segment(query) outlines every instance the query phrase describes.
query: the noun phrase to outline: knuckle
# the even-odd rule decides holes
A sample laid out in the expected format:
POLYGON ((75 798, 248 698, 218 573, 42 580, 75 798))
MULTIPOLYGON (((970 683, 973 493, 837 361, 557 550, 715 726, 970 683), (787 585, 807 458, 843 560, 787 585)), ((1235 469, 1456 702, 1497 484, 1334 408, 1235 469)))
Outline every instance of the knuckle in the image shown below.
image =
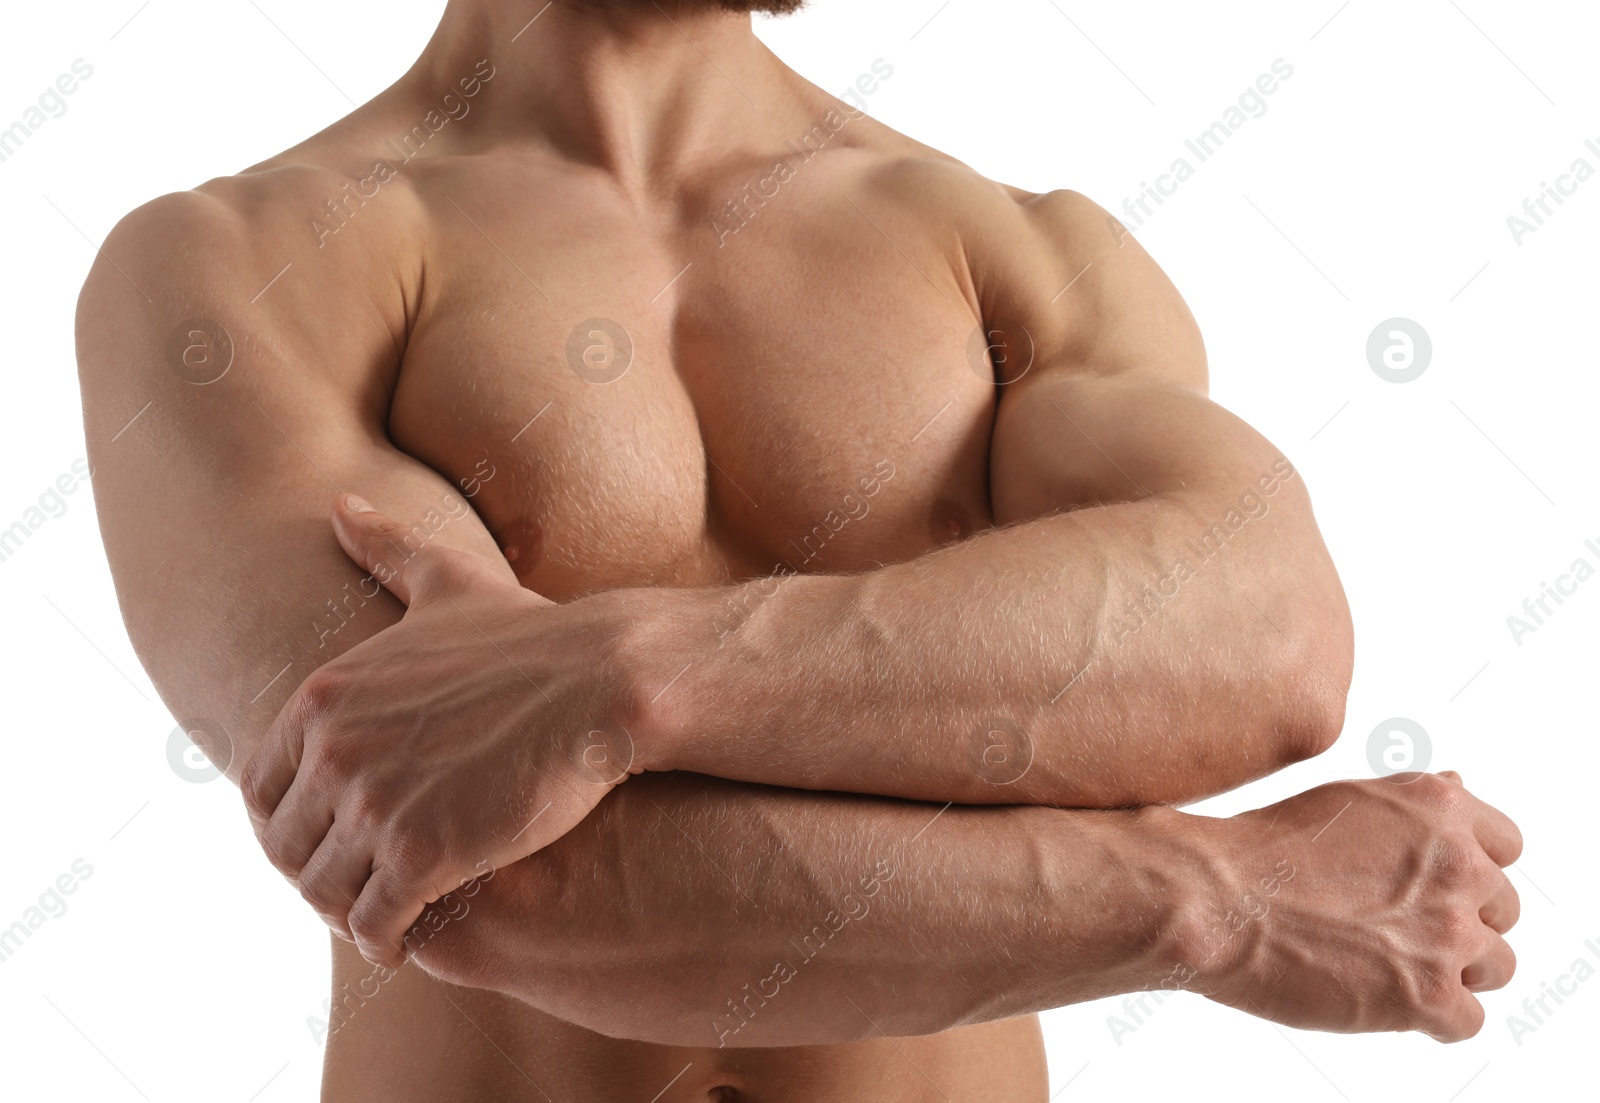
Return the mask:
POLYGON ((1476 880, 1482 872, 1483 858, 1481 850, 1475 842, 1452 834, 1446 834, 1435 839, 1430 852, 1431 871, 1434 878, 1448 886, 1462 885, 1476 880))
POLYGON ((267 818, 273 810, 268 804, 268 800, 264 788, 264 778, 262 770, 253 765, 247 767, 240 780, 240 790, 247 812, 252 818, 263 819, 267 818))
POLYGON ((333 912, 338 902, 337 888, 324 866, 314 866, 303 870, 299 880, 299 888, 302 899, 320 912, 333 912))
POLYGON ((1524 843, 1523 835, 1519 826, 1508 819, 1506 823, 1507 841, 1505 852, 1502 856, 1507 864, 1512 864, 1519 860, 1522 854, 1524 843))
POLYGON ((1410 785, 1416 795, 1430 807, 1448 813, 1459 807, 1463 800, 1465 792, 1461 787, 1435 773, 1423 773, 1410 785))
POLYGON ((1441 780, 1437 792, 1434 797, 1435 804, 1442 814, 1462 823, 1470 823, 1476 810, 1477 800, 1466 790, 1459 785, 1447 782, 1441 780))
POLYGON ((1328 794, 1330 800, 1344 801, 1349 800, 1353 801, 1368 794, 1368 785, 1362 781, 1346 779, 1323 783, 1310 791, 1328 794))
POLYGON ((296 877, 303 868, 303 856, 298 853, 298 849, 289 842, 285 833, 269 824, 260 841, 263 852, 272 865, 287 876, 296 877))
POLYGON ((348 912, 347 923, 352 936, 360 943, 370 945, 381 945, 383 940, 382 927, 383 916, 378 908, 364 899, 348 912))
POLYGON ((335 708, 346 687, 346 678, 337 667, 325 666, 317 669, 307 676, 297 692, 296 703, 303 720, 311 720, 325 715, 335 708))
POLYGON ((1515 889, 1507 885, 1503 913, 1503 921, 1505 930, 1510 930, 1516 925, 1520 918, 1521 910, 1520 896, 1515 889))
POLYGON ((369 829, 387 822, 393 814, 395 802, 387 787, 369 780, 358 782, 352 786, 346 799, 347 815, 357 823, 369 829))
POLYGON ((263 854, 269 863, 280 872, 287 874, 289 872, 281 860, 279 845, 274 836, 264 833, 259 841, 263 854))

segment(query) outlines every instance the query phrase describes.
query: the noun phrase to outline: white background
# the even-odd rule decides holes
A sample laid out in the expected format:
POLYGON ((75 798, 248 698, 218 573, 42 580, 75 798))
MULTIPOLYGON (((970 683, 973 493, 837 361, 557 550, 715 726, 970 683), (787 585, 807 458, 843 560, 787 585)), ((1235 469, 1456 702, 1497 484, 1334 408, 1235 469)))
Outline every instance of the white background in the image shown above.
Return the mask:
MULTIPOLYGON (((876 116, 1000 179, 1036 190, 1070 186, 1117 210, 1280 57, 1295 68, 1267 105, 1138 232, 1190 301, 1208 339, 1216 397, 1268 434, 1302 469, 1354 605, 1359 653, 1345 736, 1329 754, 1210 805, 1218 814, 1263 803, 1336 776, 1368 776, 1368 734, 1389 716, 1412 718, 1431 735, 1434 768, 1452 767, 1522 824, 1528 849, 1513 878, 1524 898, 1517 979, 1486 999, 1489 1021, 1477 1040, 1447 1048, 1417 1036, 1344 1037, 1287 1031, 1187 996, 1172 998, 1130 1034, 1112 1037, 1116 1000, 1047 1014, 1053 1087, 1064 1100, 1129 1097, 1459 1100, 1590 1095, 1600 979, 1584 984, 1518 1045, 1506 1018, 1583 956, 1600 966, 1600 898, 1591 846, 1597 759, 1593 700, 1600 578, 1583 586, 1536 632, 1514 642, 1505 619, 1600 540, 1595 491, 1597 178, 1518 244, 1505 219, 1580 155, 1600 169, 1600 117, 1594 5, 1460 0, 1088 4, 1079 0, 815 0, 811 12, 758 28, 784 59, 825 87, 841 91, 880 57, 895 67, 869 105, 876 116), (1432 335, 1433 362, 1415 383, 1380 380, 1365 358, 1369 332, 1396 315, 1416 320, 1432 335)), ((325 930, 260 857, 231 785, 182 781, 166 760, 171 719, 143 674, 121 626, 86 489, 0 567, 7 737, 0 787, 0 928, 11 924, 80 857, 94 872, 0 970, 0 1057, 10 1098, 276 1101, 315 1097, 321 1054, 306 1025, 326 997, 325 930)), ((0 529, 15 521, 84 452, 72 347, 73 302, 96 246, 123 212, 156 195, 239 170, 323 127, 402 73, 433 29, 442 0, 102 0, 7 6, 0 80, 0 127, 21 113, 79 57, 95 67, 67 106, 0 167, 0 306, 5 327, 0 529)))

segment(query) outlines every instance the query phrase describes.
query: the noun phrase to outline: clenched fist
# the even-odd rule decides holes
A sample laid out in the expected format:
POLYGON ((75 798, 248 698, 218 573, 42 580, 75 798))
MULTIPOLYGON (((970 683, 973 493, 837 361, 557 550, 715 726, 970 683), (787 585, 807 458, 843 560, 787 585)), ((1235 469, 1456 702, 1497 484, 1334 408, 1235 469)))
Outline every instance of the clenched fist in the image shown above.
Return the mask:
POLYGON ((1521 855, 1521 835, 1511 819, 1466 791, 1457 775, 1449 772, 1327 784, 1274 805, 1215 822, 1206 834, 1233 873, 1219 912, 1184 932, 1184 965, 1172 986, 1192 989, 1222 1003, 1287 1025, 1340 1032, 1417 1030, 1446 1042, 1471 1038, 1485 1021, 1476 993, 1505 986, 1515 969, 1515 956, 1503 937, 1519 917, 1519 899, 1503 869, 1521 855))

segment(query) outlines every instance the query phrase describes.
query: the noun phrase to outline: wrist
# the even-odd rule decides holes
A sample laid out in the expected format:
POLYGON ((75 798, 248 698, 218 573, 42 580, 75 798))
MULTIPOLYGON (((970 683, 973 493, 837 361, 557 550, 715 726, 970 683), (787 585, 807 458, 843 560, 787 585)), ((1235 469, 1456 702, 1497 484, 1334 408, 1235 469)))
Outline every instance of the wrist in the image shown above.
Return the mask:
POLYGON ((1150 850, 1145 895, 1156 903, 1150 955, 1141 984, 1143 988, 1208 992, 1221 985, 1242 960, 1244 947, 1255 932, 1240 922, 1242 889, 1232 848, 1219 826, 1226 822, 1182 812, 1164 805, 1151 805, 1133 811, 1134 827, 1150 850))
POLYGON ((1272 895, 1278 891, 1270 862, 1264 867, 1239 836, 1239 820, 1197 816, 1162 807, 1153 820, 1168 819, 1177 862, 1187 871, 1187 890, 1168 921, 1172 980, 1164 986, 1216 997, 1239 987, 1265 936, 1272 895))
POLYGON ((619 719, 634 741, 635 765, 650 772, 692 768, 692 749, 705 729, 704 693, 695 691, 716 653, 714 589, 635 588, 596 595, 613 601, 622 624, 614 639, 619 719))
POLYGON ((845 614, 852 578, 786 573, 719 587, 627 591, 632 627, 625 635, 623 668, 631 671, 633 717, 646 748, 639 760, 646 770, 678 769, 747 781, 769 781, 781 725, 808 727, 810 718, 802 714, 816 692, 814 681, 801 682, 804 656, 827 650, 839 625, 852 619, 845 614))

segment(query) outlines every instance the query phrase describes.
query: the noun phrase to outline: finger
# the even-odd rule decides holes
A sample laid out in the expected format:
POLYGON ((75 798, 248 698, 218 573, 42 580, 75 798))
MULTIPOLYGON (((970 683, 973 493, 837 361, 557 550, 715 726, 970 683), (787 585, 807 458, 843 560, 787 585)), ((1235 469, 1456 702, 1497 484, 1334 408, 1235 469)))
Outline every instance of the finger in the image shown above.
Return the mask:
POLYGON ((290 789, 260 833, 259 840, 268 860, 289 879, 298 881, 303 870, 322 842, 333 823, 333 811, 326 801, 311 792, 304 780, 299 780, 290 789))
POLYGON ((348 556, 408 607, 417 608, 490 578, 504 582, 485 559, 431 543, 433 531, 424 525, 408 525, 378 512, 357 495, 343 495, 333 501, 332 518, 335 534, 348 556))
POLYGON ((1494 931, 1502 935, 1509 931, 1516 923, 1520 915, 1520 897, 1504 872, 1496 871, 1496 880, 1485 902, 1480 910, 1480 920, 1494 931))
POLYGON ((1467 1040, 1475 1036, 1481 1029, 1485 1020, 1485 1012, 1477 997, 1462 985, 1457 984, 1449 986, 1454 989, 1447 1006, 1424 1032, 1440 1042, 1449 1043, 1467 1040))
POLYGON ((341 938, 354 942, 348 923, 348 916, 370 875, 372 863, 371 851, 348 831, 340 830, 336 821, 301 872, 298 883, 301 895, 341 938))
POLYGON ((1506 867, 1516 862, 1522 854, 1523 842, 1520 830, 1506 814, 1478 798, 1473 796, 1473 808, 1471 816, 1475 836, 1482 847, 1499 866, 1506 867))
POLYGON ((305 712, 302 696, 298 692, 290 698, 273 722, 241 776, 240 785, 246 808, 258 837, 294 782, 303 752, 305 712))
POLYGON ((1479 957, 1465 967, 1462 973, 1462 984, 1471 992, 1491 991, 1503 988, 1511 979, 1515 971, 1516 963, 1515 955, 1508 943, 1497 933, 1487 930, 1484 948, 1479 957))
POLYGON ((332 510, 333 528, 338 541, 352 560, 409 607, 415 600, 415 572, 408 569, 424 546, 408 527, 378 512, 365 500, 352 493, 335 498, 332 510))
POLYGON ((413 878, 396 865, 381 865, 375 858, 373 871, 348 916, 349 926, 362 956, 372 964, 398 969, 406 959, 405 936, 421 914, 427 903, 413 878))

